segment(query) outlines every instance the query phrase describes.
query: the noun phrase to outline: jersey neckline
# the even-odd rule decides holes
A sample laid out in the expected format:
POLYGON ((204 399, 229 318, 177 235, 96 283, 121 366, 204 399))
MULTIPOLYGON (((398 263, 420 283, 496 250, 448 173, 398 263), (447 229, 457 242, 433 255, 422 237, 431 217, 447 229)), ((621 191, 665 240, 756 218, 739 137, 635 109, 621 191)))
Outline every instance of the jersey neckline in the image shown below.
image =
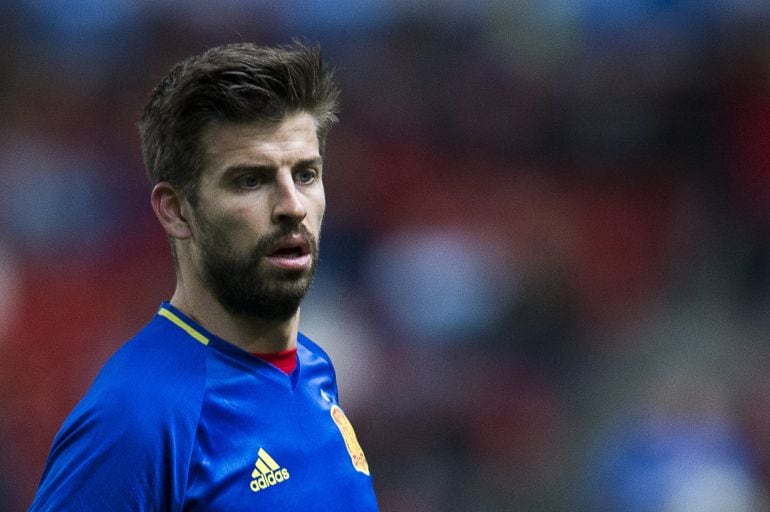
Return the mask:
POLYGON ((163 301, 158 310, 157 315, 164 318, 180 329, 197 342, 234 359, 248 371, 258 370, 266 376, 288 386, 293 390, 295 389, 301 369, 300 349, 304 347, 301 342, 305 337, 301 332, 297 334, 297 360, 295 370, 288 375, 279 368, 267 361, 248 352, 234 344, 208 331, 185 313, 173 306, 167 301, 163 301))

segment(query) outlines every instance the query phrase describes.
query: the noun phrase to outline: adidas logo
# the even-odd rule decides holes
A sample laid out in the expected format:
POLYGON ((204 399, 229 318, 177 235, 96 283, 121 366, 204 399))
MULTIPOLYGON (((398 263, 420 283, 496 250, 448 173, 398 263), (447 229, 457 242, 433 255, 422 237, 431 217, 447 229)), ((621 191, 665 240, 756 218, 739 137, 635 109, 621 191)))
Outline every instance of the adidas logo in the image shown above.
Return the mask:
POLYGON ((252 471, 250 487, 253 492, 258 492, 267 488, 278 484, 290 478, 288 470, 279 466, 279 465, 264 449, 260 448, 258 452, 258 457, 255 463, 255 469, 252 471))

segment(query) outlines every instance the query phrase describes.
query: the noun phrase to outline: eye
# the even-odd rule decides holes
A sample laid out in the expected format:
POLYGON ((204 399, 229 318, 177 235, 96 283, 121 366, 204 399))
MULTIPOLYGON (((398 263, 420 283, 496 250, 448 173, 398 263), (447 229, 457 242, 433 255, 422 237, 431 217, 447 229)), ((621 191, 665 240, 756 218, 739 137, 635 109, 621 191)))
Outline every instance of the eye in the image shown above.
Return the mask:
POLYGON ((258 188, 263 184, 263 180, 261 176, 253 174, 245 174, 247 175, 240 176, 237 180, 237 184, 240 188, 247 189, 254 189, 258 188))
POLYGON ((318 175, 318 171, 311 168, 298 171, 295 176, 298 183, 304 185, 308 185, 313 183, 316 179, 318 175))

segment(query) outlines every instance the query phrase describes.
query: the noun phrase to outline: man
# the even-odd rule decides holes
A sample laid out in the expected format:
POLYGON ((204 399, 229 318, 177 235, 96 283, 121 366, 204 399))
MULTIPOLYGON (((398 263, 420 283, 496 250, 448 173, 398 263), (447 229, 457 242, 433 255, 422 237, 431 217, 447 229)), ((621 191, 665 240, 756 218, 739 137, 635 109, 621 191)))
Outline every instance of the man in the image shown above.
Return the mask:
POLYGON ((265 48, 243 43, 218 47, 177 64, 155 90, 140 123, 144 158, 152 181, 151 205, 171 242, 177 277, 176 290, 149 324, 111 358, 55 438, 32 510, 61 511, 236 511, 240 510, 377 511, 368 465, 349 421, 339 406, 333 366, 325 352, 298 331, 299 307, 316 269, 319 233, 325 206, 322 158, 326 133, 335 120, 338 90, 317 49, 295 42, 287 47, 265 48))

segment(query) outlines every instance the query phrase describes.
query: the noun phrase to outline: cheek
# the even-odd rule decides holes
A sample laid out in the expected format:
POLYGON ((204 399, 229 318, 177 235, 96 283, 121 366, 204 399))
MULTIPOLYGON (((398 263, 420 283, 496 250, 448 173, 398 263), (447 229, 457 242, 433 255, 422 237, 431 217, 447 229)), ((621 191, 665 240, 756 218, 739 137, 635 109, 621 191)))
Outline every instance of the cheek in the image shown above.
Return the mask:
POLYGON ((313 202, 310 204, 312 205, 308 210, 309 215, 312 215, 317 228, 320 228, 323 218, 325 210, 325 197, 322 191, 318 197, 314 198, 313 202))
POLYGON ((215 222, 208 226, 210 230, 215 233, 215 241, 220 249, 228 249, 237 253, 241 252, 248 249, 252 245, 255 238, 261 236, 265 231, 265 225, 259 220, 262 213, 252 208, 241 208, 243 209, 230 210, 225 214, 218 215, 215 222))
POLYGON ((230 205, 225 214, 229 228, 233 231, 242 232, 249 232, 253 233, 269 229, 271 220, 271 210, 269 201, 263 197, 255 197, 251 198, 244 196, 243 200, 230 205))

